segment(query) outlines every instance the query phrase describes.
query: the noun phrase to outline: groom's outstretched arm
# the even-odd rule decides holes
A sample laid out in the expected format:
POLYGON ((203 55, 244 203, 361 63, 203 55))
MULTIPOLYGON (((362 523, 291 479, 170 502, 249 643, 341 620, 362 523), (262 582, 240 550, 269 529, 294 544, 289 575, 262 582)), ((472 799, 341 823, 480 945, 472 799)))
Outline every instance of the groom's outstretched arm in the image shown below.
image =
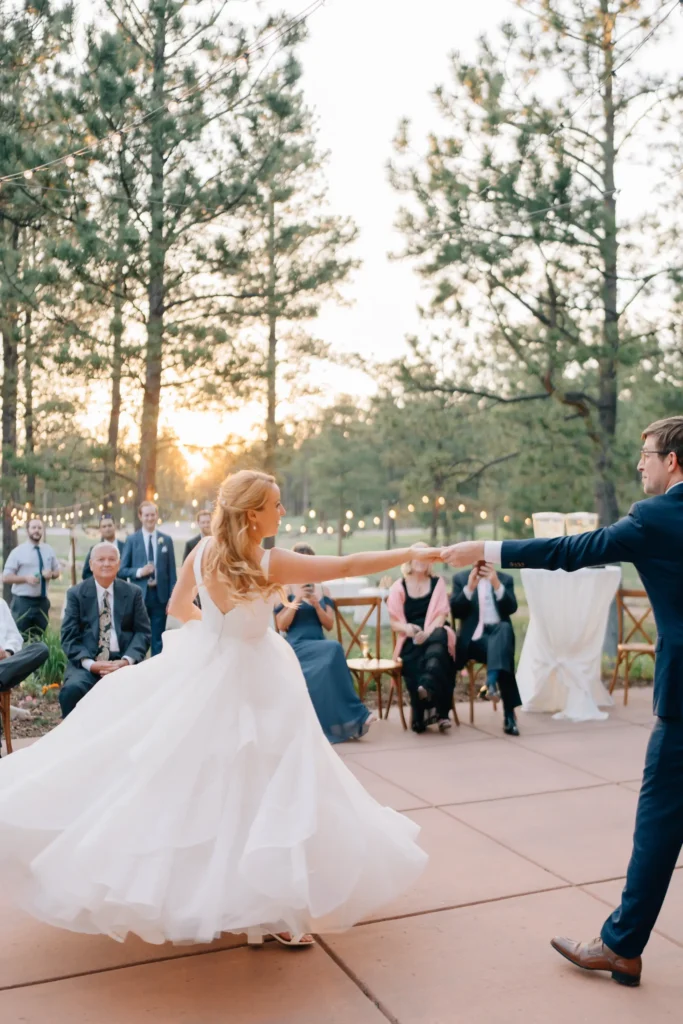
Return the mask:
POLYGON ((637 560, 645 545, 644 531, 637 504, 634 505, 628 515, 613 525, 575 536, 546 539, 516 540, 497 542, 467 542, 455 545, 441 552, 444 560, 453 566, 463 566, 482 560, 499 564, 504 568, 523 568, 562 569, 570 572, 582 568, 614 562, 637 560))

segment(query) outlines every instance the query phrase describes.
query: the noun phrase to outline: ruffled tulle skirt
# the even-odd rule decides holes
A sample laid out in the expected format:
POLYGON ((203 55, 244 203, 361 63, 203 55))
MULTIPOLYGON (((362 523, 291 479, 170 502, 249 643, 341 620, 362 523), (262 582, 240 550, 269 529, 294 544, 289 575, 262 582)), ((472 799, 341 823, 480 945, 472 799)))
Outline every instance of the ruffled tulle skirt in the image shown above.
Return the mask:
POLYGON ((375 802, 342 763, 325 738, 312 708, 298 662, 289 645, 271 630, 251 640, 212 634, 198 621, 165 635, 162 655, 103 678, 56 729, 32 745, 0 760, 0 866, 5 887, 30 914, 59 927, 122 939, 131 931, 149 942, 206 942, 223 932, 326 931, 345 929, 389 902, 414 882, 425 866, 426 856, 415 843, 418 827, 407 818, 375 802))

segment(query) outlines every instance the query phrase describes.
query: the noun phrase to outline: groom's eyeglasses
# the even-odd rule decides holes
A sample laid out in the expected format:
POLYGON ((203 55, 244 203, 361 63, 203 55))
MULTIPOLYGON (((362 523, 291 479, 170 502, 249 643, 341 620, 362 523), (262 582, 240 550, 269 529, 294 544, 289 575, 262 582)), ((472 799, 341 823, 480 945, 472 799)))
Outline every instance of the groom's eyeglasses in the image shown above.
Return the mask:
POLYGON ((643 457, 647 457, 653 455, 664 456, 670 454, 671 449, 667 450, 651 450, 641 449, 639 454, 643 457))

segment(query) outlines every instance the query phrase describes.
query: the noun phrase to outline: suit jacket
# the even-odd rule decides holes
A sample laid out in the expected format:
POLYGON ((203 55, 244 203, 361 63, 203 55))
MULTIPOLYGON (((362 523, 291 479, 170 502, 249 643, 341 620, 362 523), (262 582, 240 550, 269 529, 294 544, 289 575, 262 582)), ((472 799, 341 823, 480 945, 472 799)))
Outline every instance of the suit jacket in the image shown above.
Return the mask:
POLYGON ((199 534, 187 541, 184 551, 182 561, 184 565, 184 563, 202 538, 202 534, 199 534))
MULTIPOLYGON (((61 630, 61 644, 69 662, 78 667, 85 658, 96 659, 99 643, 99 612, 95 579, 91 577, 68 590, 65 610, 61 630)), ((138 662, 144 659, 151 642, 151 626, 140 589, 131 586, 118 579, 114 579, 114 622, 121 656, 126 655, 138 662)))
MULTIPOLYGON (((470 572, 466 570, 454 574, 450 603, 453 619, 460 620, 460 627, 457 635, 456 654, 456 670, 460 670, 467 662, 467 651, 479 621, 479 599, 477 589, 470 601, 464 594, 464 589, 467 584, 470 572)), ((500 600, 493 594, 495 604, 502 621, 510 621, 510 617, 517 609, 518 605, 514 589, 514 578, 505 572, 497 573, 501 584, 506 590, 500 600)))
MULTIPOLYGON (((88 552, 85 559, 83 567, 82 576, 83 580, 90 578, 93 576, 92 570, 90 566, 90 556, 92 551, 92 547, 88 552)), ((119 550, 119 554, 122 555, 124 548, 124 542, 117 539, 115 542, 119 550)))
POLYGON ((635 565, 651 604, 658 633, 654 685, 654 714, 664 718, 683 719, 683 485, 678 485, 665 494, 641 501, 633 505, 628 515, 610 526, 575 536, 524 541, 504 541, 502 545, 502 564, 506 567, 524 567, 571 571, 586 567, 626 561, 635 565))
MULTIPOLYGON (((173 543, 171 537, 157 530, 156 573, 158 599, 165 605, 169 600, 177 579, 175 556, 173 543)), ((149 577, 136 578, 136 571, 147 564, 148 560, 142 530, 138 530, 127 539, 122 556, 119 576, 137 585, 145 597, 147 590, 149 577)))

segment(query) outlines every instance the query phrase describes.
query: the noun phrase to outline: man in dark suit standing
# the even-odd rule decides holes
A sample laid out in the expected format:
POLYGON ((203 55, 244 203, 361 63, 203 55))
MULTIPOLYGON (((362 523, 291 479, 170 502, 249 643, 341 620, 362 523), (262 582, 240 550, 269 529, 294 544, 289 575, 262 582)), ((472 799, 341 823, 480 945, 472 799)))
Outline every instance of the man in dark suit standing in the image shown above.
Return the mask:
MULTIPOLYGON (((124 543, 116 538, 116 527, 113 515, 110 513, 103 513, 100 517, 99 527, 100 529, 100 542, 107 542, 115 544, 118 548, 121 555, 124 548, 124 543)), ((83 565, 82 578, 84 580, 92 577, 93 573, 90 564, 91 548, 87 554, 83 565)))
POLYGON ((68 660, 67 668, 59 696, 63 717, 67 716, 103 675, 107 675, 143 660, 149 647, 151 632, 149 620, 140 590, 117 578, 120 560, 117 546, 108 542, 99 542, 91 551, 92 577, 68 590, 66 607, 61 630, 61 643, 68 660))
POLYGON ((455 573, 450 604, 453 617, 461 621, 456 648, 456 671, 461 670, 471 659, 487 665, 487 683, 480 694, 486 699, 496 699, 499 692, 503 703, 503 730, 508 735, 519 735, 514 709, 522 703, 516 681, 514 661, 515 639, 511 616, 517 609, 513 578, 507 573, 497 573, 493 565, 485 563, 476 566, 470 571, 455 573))
POLYGON ((197 523, 200 533, 188 541, 185 546, 183 557, 183 564, 199 542, 203 538, 211 535, 211 529, 212 513, 208 510, 202 510, 197 517, 197 523))
POLYGON ((119 576, 140 587, 151 624, 152 634, 151 654, 154 656, 162 651, 162 635, 166 627, 167 606, 177 578, 174 548, 171 537, 157 530, 158 512, 156 505, 150 501, 143 501, 139 507, 138 514, 142 528, 127 539, 122 556, 119 576))
POLYGON ((649 741, 637 812, 634 843, 621 904, 604 923, 599 939, 582 944, 566 938, 554 938, 551 945, 572 963, 589 970, 609 971, 617 983, 639 985, 642 967, 641 956, 658 917, 683 843, 683 415, 657 421, 644 429, 639 464, 644 492, 653 498, 634 504, 627 516, 610 526, 580 535, 542 540, 491 542, 467 542, 443 550, 444 560, 458 567, 483 560, 514 567, 572 570, 614 562, 629 561, 635 565, 650 600, 658 632, 654 686, 654 713, 657 719, 649 741))

